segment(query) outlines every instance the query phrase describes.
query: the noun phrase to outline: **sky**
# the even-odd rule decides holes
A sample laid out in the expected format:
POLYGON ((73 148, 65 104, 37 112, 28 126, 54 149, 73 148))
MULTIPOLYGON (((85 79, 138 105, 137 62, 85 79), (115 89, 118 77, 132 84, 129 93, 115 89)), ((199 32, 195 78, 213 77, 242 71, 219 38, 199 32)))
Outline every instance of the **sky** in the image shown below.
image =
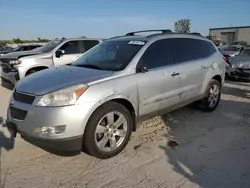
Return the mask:
POLYGON ((209 28, 250 25, 250 0, 158 0, 44 0, 40 1, 36 0, 0 0, 0 40, 16 38, 27 39, 47 38, 52 39, 58 37, 78 37, 82 36, 93 37, 110 37, 124 34, 131 31, 146 29, 170 29, 174 30, 174 22, 182 18, 189 18, 191 21, 191 31, 198 32, 208 36, 209 28))

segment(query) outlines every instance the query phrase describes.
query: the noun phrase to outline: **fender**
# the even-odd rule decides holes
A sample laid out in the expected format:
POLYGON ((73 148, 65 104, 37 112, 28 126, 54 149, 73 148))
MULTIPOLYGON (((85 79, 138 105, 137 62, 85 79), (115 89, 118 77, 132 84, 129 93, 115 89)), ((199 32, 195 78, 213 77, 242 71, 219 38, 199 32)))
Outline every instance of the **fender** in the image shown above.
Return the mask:
POLYGON ((138 114, 138 108, 136 108, 134 104, 128 99, 128 97, 121 95, 110 95, 112 96, 105 97, 105 98, 101 100, 96 102, 92 107, 91 109, 88 113, 87 118, 86 116, 87 121, 86 122, 82 122, 82 124, 84 127, 87 123, 89 119, 96 109, 107 102, 112 100, 119 99, 123 99, 129 101, 132 105, 134 109, 135 113, 135 117, 137 120, 138 114))

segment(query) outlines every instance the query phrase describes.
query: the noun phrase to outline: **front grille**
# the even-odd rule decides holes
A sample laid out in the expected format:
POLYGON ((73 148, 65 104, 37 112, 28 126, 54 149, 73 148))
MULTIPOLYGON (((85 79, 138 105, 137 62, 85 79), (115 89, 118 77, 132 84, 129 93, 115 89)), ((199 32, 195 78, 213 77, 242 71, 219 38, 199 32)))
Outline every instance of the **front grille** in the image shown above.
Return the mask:
POLYGON ((13 95, 13 99, 16 101, 28 104, 32 104, 34 102, 35 98, 35 96, 30 95, 18 92, 15 90, 13 95))
POLYGON ((22 110, 17 108, 11 107, 10 107, 9 111, 10 109, 10 115, 13 119, 20 120, 24 120, 27 114, 27 111, 22 110))
POLYGON ((3 59, 1 59, 1 63, 2 71, 5 73, 7 73, 15 71, 15 70, 12 65, 9 64, 9 60, 3 59))
POLYGON ((4 73, 8 73, 12 71, 11 70, 10 68, 6 66, 2 66, 2 70, 4 73))
POLYGON ((1 57, 1 62, 4 63, 8 64, 10 61, 11 60, 6 59, 2 59, 1 57))

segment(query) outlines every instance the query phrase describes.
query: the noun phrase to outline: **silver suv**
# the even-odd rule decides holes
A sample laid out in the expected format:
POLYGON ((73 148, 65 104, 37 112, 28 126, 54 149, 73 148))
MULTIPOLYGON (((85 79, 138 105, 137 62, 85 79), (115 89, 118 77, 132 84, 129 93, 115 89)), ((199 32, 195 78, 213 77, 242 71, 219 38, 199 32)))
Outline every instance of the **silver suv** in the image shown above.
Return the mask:
POLYGON ((124 36, 111 38, 94 47, 69 65, 48 69, 25 78, 17 83, 10 101, 8 112, 7 124, 10 131, 14 136, 18 133, 28 141, 38 146, 61 151, 72 151, 84 149, 90 154, 99 158, 108 158, 114 156, 123 150, 128 142, 132 131, 136 131, 137 123, 155 115, 160 115, 196 101, 200 109, 209 112, 215 110, 220 100, 221 88, 224 82, 225 68, 225 63, 222 55, 210 40, 196 34, 182 34, 174 33, 168 30, 160 30, 160 33, 143 36, 136 35, 137 32, 129 33, 124 36))
POLYGON ((61 39, 56 39, 49 42, 41 47, 34 50, 10 53, 5 55, 0 58, 0 63, 2 67, 2 71, 1 76, 4 80, 8 81, 14 84, 19 80, 29 75, 34 73, 51 67, 55 67, 69 63, 73 61, 83 53, 87 51, 102 41, 102 39, 86 38, 75 38, 67 39, 63 38, 61 39))

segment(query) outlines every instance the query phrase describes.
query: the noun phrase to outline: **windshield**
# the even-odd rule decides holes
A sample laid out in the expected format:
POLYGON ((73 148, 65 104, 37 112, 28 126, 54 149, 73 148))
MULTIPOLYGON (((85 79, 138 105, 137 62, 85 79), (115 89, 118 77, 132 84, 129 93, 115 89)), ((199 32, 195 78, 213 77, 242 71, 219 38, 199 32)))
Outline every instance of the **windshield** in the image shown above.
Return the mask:
POLYGON ((39 51, 44 53, 52 51, 54 48, 58 46, 59 43, 60 45, 61 41, 62 40, 55 40, 51 41, 47 43, 42 46, 35 49, 33 50, 38 51, 39 51))
POLYGON ((16 51, 20 51, 18 50, 22 47, 21 46, 17 46, 19 47, 15 47, 15 48, 11 50, 15 52, 16 51))
POLYGON ((230 46, 225 48, 224 47, 223 51, 239 51, 241 49, 235 46, 230 46))
POLYGON ((241 55, 243 55, 250 56, 250 49, 246 49, 242 51, 241 55))
POLYGON ((98 45, 84 54, 74 62, 70 65, 75 66, 85 67, 104 70, 119 71, 124 69, 129 63, 136 54, 142 47, 144 43, 141 44, 131 43, 131 41, 107 41, 98 45))

